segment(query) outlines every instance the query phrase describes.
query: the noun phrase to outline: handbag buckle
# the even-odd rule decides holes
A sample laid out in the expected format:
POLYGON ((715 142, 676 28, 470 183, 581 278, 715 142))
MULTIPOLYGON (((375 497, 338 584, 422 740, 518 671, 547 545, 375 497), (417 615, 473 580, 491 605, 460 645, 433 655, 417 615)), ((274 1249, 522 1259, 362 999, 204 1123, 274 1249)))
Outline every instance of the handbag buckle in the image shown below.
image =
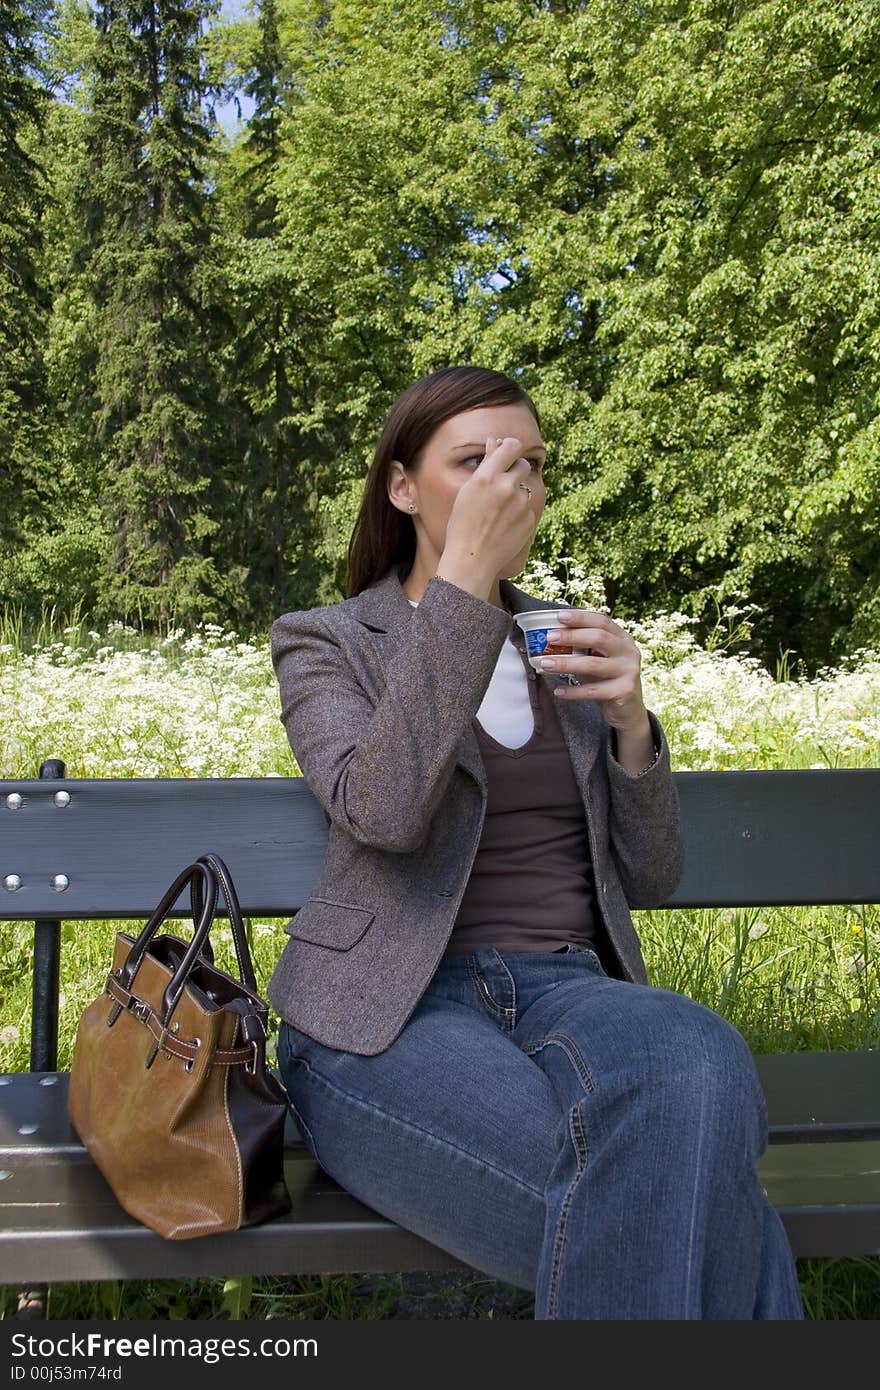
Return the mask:
POLYGON ((140 999, 132 995, 129 1000, 127 1007, 129 1011, 137 1016, 143 1023, 147 1023, 152 1013, 152 1007, 148 1002, 140 999))
POLYGON ((167 1035, 176 1033, 180 1024, 176 1021, 169 1027, 163 1026, 158 1040, 154 1040, 145 1060, 145 1069, 149 1069, 152 1065, 157 1054, 161 1051, 167 1060, 174 1056, 166 1044, 167 1035))
MULTIPOLYGON (((153 1010, 149 1003, 132 995, 128 1002, 127 1009, 143 1023, 148 1026, 153 1010)), ((154 1037, 144 1062, 145 1069, 149 1069, 152 1065, 159 1050, 164 1040, 165 1028, 163 1027, 158 1041, 154 1037)))

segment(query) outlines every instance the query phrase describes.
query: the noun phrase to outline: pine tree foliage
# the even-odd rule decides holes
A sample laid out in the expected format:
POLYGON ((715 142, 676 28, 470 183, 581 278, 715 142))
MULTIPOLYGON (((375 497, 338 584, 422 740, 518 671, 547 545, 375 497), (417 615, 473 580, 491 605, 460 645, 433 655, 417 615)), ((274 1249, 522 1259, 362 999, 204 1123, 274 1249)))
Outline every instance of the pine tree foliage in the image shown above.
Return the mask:
POLYGON ((70 271, 93 307, 93 340, 81 363, 79 413, 100 459, 102 516, 112 543, 105 555, 98 614, 135 614, 165 623, 214 615, 240 599, 241 574, 222 572, 211 549, 222 522, 217 513, 224 492, 214 470, 221 464, 215 359, 222 342, 225 315, 217 301, 212 208, 205 170, 212 131, 202 105, 206 94, 199 40, 205 21, 217 11, 215 0, 108 0, 95 6, 96 39, 91 56, 89 107, 85 121, 85 156, 74 193, 74 210, 82 236, 70 271))
POLYGON ((333 489, 333 455, 317 436, 301 429, 296 417, 309 393, 309 357, 322 326, 296 297, 280 236, 276 186, 283 149, 281 133, 283 115, 291 100, 291 76, 281 43, 277 0, 262 0, 253 16, 243 90, 254 106, 241 138, 230 154, 222 174, 224 243, 227 249, 226 283, 235 324, 234 344, 228 356, 226 382, 241 431, 238 468, 233 470, 241 503, 249 566, 249 596, 255 622, 275 606, 292 608, 310 603, 322 583, 318 555, 321 525, 317 510, 320 480, 333 489))
POLYGON ((42 0, 0 0, 0 573, 13 577, 17 545, 29 516, 44 524, 46 499, 39 462, 46 443, 46 393, 43 354, 50 299, 37 271, 42 238, 41 221, 47 196, 44 170, 32 151, 43 128, 49 96, 40 66, 39 34, 49 20, 42 0))

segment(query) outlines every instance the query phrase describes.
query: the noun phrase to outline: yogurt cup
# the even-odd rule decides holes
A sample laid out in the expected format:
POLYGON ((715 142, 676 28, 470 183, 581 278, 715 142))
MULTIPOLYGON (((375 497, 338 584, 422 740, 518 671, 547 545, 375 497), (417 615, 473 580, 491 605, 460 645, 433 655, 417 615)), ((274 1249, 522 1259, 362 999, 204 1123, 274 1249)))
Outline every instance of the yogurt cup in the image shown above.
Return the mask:
POLYGON ((557 673, 544 672, 540 664, 540 658, 545 655, 570 654, 590 654, 588 649, 573 648, 571 644, 563 643, 547 643, 547 633, 555 627, 564 629, 563 625, 557 621, 557 612, 551 609, 521 611, 513 615, 514 620, 524 633, 527 655, 530 665, 537 671, 548 675, 557 673))

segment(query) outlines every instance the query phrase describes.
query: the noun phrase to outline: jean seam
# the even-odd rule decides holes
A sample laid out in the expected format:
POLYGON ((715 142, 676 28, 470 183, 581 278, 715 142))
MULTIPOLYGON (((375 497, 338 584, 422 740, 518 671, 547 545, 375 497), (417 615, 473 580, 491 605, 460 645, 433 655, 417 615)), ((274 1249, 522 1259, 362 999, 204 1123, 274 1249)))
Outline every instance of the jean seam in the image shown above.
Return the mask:
MULTIPOLYGON (((307 1147, 311 1147, 312 1156, 323 1167, 312 1132, 292 1098, 289 1090, 285 1084, 284 1088, 288 1104, 298 1125, 304 1134, 308 1136, 308 1142, 307 1147)), ((289 1053, 288 1065, 292 1062, 301 1063, 302 1059, 289 1053)))
POLYGON ((540 1048, 550 1045, 557 1045, 568 1055, 582 1083, 587 1091, 593 1092, 598 1089, 597 1084, 590 1071, 576 1043, 568 1036, 560 1033, 555 1033, 543 1038, 530 1041, 521 1045, 521 1050, 528 1055, 540 1048))
POLYGON ((702 1174, 702 1169, 701 1165, 704 1135, 704 1119, 706 1104, 705 1088, 701 1088, 700 1099, 700 1110, 698 1124, 698 1145, 695 1166, 695 1175, 688 1238, 687 1261, 686 1260, 684 1306, 686 1310, 690 1308, 693 1261, 694 1232, 695 1228, 698 1195, 702 1174))
MULTIPOLYGON (((551 1268, 548 1287, 548 1318, 555 1318, 558 1301, 558 1286, 564 1254, 571 1208, 576 1192, 577 1186, 587 1169, 589 1157, 589 1145, 579 1100, 569 1111, 569 1131, 575 1153, 578 1169, 563 1199, 558 1226, 555 1234, 551 1268)), ((597 1086, 578 1046, 568 1035, 556 1033, 523 1045, 522 1049, 527 1055, 541 1047, 552 1045, 560 1047, 572 1063, 579 1079, 587 1092, 596 1092, 597 1086)))
POLYGON ((531 1186, 515 1174, 503 1169, 465 1148, 389 1110, 381 1109, 373 1103, 345 1089, 330 1081, 303 1059, 299 1059, 315 1079, 329 1090, 363 1108, 424 1136, 502 1176, 531 1194, 544 1200, 544 1190, 531 1186))
POLYGON ((589 1145, 583 1122, 581 1107, 582 1102, 578 1102, 569 1110, 569 1130, 578 1165, 578 1170, 564 1197, 559 1222, 555 1236, 551 1270, 548 1288, 548 1319, 555 1319, 558 1305, 558 1288, 571 1210, 578 1185, 587 1170, 589 1158, 589 1145), (580 1132, 580 1144, 575 1130, 580 1132))

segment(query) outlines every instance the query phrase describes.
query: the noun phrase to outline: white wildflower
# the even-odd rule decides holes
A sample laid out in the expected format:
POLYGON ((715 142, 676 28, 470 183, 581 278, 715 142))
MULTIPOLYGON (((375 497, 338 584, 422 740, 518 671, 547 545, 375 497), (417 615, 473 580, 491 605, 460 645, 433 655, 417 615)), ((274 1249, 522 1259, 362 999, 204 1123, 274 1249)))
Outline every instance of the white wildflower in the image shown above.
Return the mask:
MULTIPOLYGON (((95 646, 34 642, 26 653, 7 643, 0 650, 0 761, 9 775, 33 776, 41 761, 58 750, 67 750, 69 776, 235 778, 295 776, 300 772, 285 735, 266 633, 249 642, 211 622, 188 635, 180 628, 152 641, 125 623, 110 622, 105 635, 88 632, 95 646)), ((668 734, 674 770, 694 772, 727 768, 802 767, 825 770, 831 755, 843 766, 877 766, 880 753, 880 652, 865 648, 811 679, 778 679, 751 656, 701 648, 694 637, 695 618, 675 611, 622 622, 641 649, 644 698, 668 734)), ((601 581, 567 557, 561 557, 567 567, 565 586, 548 567, 535 572, 546 588, 520 580, 527 593, 603 611, 601 581)), ((731 624, 742 623, 744 614, 730 610, 731 624)))

